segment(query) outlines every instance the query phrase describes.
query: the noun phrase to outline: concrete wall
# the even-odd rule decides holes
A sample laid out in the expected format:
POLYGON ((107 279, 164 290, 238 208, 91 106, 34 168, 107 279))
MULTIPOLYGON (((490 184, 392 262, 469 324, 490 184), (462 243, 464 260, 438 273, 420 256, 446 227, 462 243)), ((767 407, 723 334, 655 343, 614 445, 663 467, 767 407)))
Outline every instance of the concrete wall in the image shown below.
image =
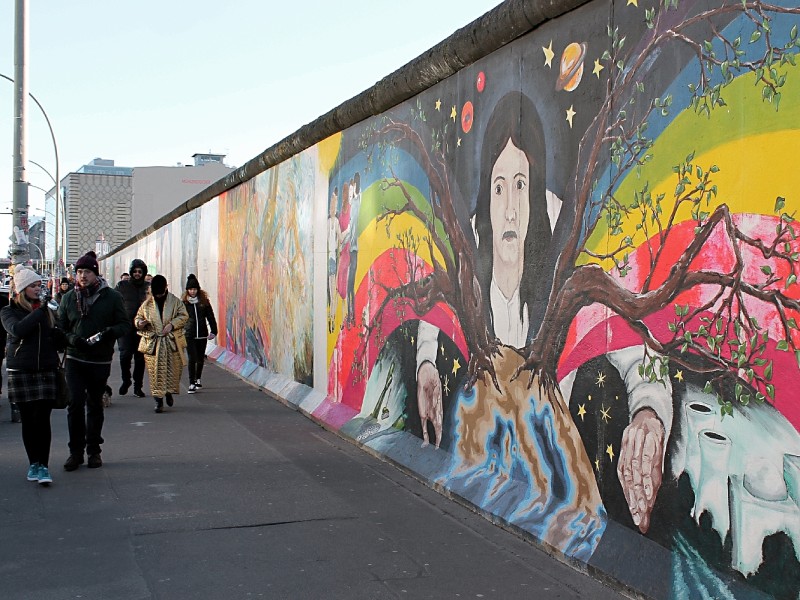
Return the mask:
MULTIPOLYGON (((504 526, 519 531, 573 564, 639 594, 657 597, 795 597, 800 586, 800 405, 793 390, 800 383, 798 258, 794 217, 800 180, 793 158, 800 135, 800 72, 794 67, 799 9, 791 2, 773 6, 690 2, 668 9, 631 1, 589 3, 542 24, 427 88, 273 164, 260 157, 261 172, 239 170, 224 191, 198 198, 114 252, 103 268, 114 279, 138 256, 180 289, 191 271, 211 294, 222 330, 210 357, 369 450, 386 457, 504 526)), ((483 26, 544 5, 510 2, 461 34, 481 45, 483 26)), ((277 152, 303 139, 301 131, 277 152)))

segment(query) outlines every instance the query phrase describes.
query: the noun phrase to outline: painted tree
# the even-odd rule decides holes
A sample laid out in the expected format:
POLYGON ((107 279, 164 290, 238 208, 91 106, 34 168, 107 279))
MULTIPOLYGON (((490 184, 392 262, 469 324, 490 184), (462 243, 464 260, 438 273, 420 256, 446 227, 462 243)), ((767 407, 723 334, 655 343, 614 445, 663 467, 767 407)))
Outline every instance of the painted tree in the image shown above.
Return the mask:
MULTIPOLYGON (((427 248, 429 266, 413 260, 402 286, 383 286, 377 316, 389 305, 406 304, 421 316, 442 301, 451 307, 459 319, 470 353, 466 387, 476 386, 478 396, 512 414, 524 434, 520 386, 537 391, 534 401, 550 405, 558 441, 571 461, 567 471, 574 482, 594 482, 594 475, 556 383, 556 369, 571 325, 582 308, 599 303, 624 319, 640 338, 646 352, 639 373, 652 381, 665 377, 670 361, 708 374, 708 390, 717 391, 725 414, 733 414, 733 403, 721 393, 730 385, 738 402, 764 401, 774 396, 772 363, 763 357, 769 341, 766 331, 748 309, 752 301, 770 304, 779 317, 784 333, 776 348, 800 354, 795 312, 800 313, 795 287, 800 257, 793 214, 786 212, 784 198, 772 199, 779 224, 770 238, 752 238, 738 225, 714 180, 717 166, 697 164, 692 153, 674 167, 676 182, 672 197, 652 194, 646 181, 630 198, 618 197, 616 189, 627 174, 651 161, 653 142, 646 134, 652 114, 670 114, 672 98, 650 98, 644 82, 654 56, 666 45, 678 44, 690 49, 697 61, 697 80, 690 85, 692 110, 711 119, 714 109, 725 105, 724 90, 737 77, 749 74, 762 89, 762 99, 778 108, 786 77, 784 65, 794 65, 800 43, 795 25, 786 40, 780 43, 772 32, 774 20, 800 14, 800 10, 758 1, 731 2, 698 10, 696 3, 668 0, 646 12, 647 32, 634 49, 618 30, 609 28, 609 51, 602 57, 610 73, 605 94, 594 119, 581 140, 572 196, 567 203, 574 208, 571 231, 556 263, 550 298, 540 330, 529 347, 510 350, 490 335, 485 322, 486 306, 476 276, 473 244, 455 214, 444 137, 436 134, 428 141, 411 124, 386 118, 369 132, 365 146, 377 150, 401 143, 411 145, 430 183, 430 204, 419 203, 398 177, 387 177, 384 186, 401 190, 405 202, 380 216, 390 224, 399 214, 411 213, 426 225, 428 235, 413 246, 427 248), (696 261, 713 236, 722 236, 735 260, 728 271, 698 269, 696 261), (694 220, 694 238, 667 269, 665 252, 681 220, 694 220), (644 248, 650 272, 640 283, 627 281, 631 251, 644 248), (737 16, 753 24, 748 40, 727 38, 719 24, 737 16), (655 335, 649 318, 670 305, 675 309, 669 337, 655 335), (759 280, 745 277, 747 256, 782 262, 780 272, 764 263, 759 280), (593 252, 586 244, 599 227, 605 227, 614 247, 603 253, 593 252), (713 290, 699 307, 679 303, 682 294, 701 287, 713 290), (623 234, 632 222, 637 235, 623 234)), ((651 462, 643 469, 647 480, 644 492, 625 492, 639 528, 646 532, 661 475, 660 452, 651 452, 651 462)), ((599 503, 597 490, 591 485, 582 487, 572 500, 575 510, 592 512, 599 503)), ((466 430, 458 441, 465 460, 483 461, 481 442, 466 430)), ((542 472, 532 441, 520 434, 519 441, 533 472, 542 472)), ((366 327, 367 337, 380 328, 380 317, 366 327)), ((549 482, 536 482, 545 490, 549 482)))

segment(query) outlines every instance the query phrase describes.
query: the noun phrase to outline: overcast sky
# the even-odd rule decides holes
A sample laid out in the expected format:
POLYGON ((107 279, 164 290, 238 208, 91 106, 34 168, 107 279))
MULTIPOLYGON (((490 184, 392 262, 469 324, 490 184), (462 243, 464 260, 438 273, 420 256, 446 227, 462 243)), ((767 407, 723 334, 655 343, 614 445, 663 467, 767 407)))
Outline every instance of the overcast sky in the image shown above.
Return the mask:
MULTIPOLYGON (((45 108, 57 138, 61 177, 97 157, 115 160, 120 167, 191 164, 191 155, 198 152, 224 153, 229 166, 240 166, 276 142, 365 89, 500 3, 496 0, 338 0, 274 1, 146 0, 29 0, 29 90, 45 108)), ((13 182, 13 83, 0 79, 0 213, 11 211, 13 182)), ((28 103, 28 161, 38 162, 55 177, 55 161, 50 133, 37 105, 28 103)), ((14 0, 0 2, 0 74, 14 77, 14 0)), ((27 179, 33 185, 50 190, 53 182, 43 170, 28 162, 27 179)), ((5 255, 11 230, 11 216, 0 216, 0 254, 5 255)), ((43 192, 30 188, 31 215, 43 215, 43 192)))

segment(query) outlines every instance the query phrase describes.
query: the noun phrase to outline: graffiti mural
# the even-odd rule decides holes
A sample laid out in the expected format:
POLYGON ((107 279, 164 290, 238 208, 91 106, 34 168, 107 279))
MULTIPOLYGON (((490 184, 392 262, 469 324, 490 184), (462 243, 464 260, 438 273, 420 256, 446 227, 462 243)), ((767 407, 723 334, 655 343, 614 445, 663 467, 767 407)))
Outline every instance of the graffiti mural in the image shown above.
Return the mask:
POLYGON ((344 132, 327 190, 328 403, 315 413, 362 442, 387 450, 399 432, 410 432, 443 455, 435 481, 567 555, 600 565, 631 582, 638 576, 606 565, 614 551, 605 536, 652 549, 653 573, 669 573, 655 595, 689 597, 702 587, 715 597, 754 588, 779 597, 794 597, 800 584, 800 515, 798 485, 800 408, 790 391, 800 375, 800 296, 795 217, 800 176, 788 162, 798 141, 798 8, 790 3, 618 3, 608 18, 608 4, 591 4, 524 37, 396 108, 344 132))
POLYGON ((256 364, 311 386, 313 361, 311 324, 312 302, 312 250, 311 219, 317 168, 307 151, 222 195, 219 200, 218 318, 226 324, 221 330, 220 345, 256 364))

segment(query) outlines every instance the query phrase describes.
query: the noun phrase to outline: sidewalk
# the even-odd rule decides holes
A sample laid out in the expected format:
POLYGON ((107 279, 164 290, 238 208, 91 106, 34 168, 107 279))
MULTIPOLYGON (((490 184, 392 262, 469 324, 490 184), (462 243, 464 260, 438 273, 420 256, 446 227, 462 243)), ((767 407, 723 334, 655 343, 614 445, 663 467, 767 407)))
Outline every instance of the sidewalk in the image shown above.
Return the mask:
POLYGON ((61 467, 67 456, 66 411, 53 411, 53 441, 50 467, 55 482, 46 488, 25 480, 27 465, 18 424, 11 424, 6 397, 0 414, 0 596, 5 600, 50 600, 80 598, 86 600, 295 598, 388 599, 400 598, 607 599, 621 596, 433 491, 327 431, 211 363, 204 370, 202 393, 177 395, 175 407, 154 415, 152 399, 115 395, 120 382, 118 364, 112 369, 113 405, 105 412, 103 468, 65 473, 61 467))

